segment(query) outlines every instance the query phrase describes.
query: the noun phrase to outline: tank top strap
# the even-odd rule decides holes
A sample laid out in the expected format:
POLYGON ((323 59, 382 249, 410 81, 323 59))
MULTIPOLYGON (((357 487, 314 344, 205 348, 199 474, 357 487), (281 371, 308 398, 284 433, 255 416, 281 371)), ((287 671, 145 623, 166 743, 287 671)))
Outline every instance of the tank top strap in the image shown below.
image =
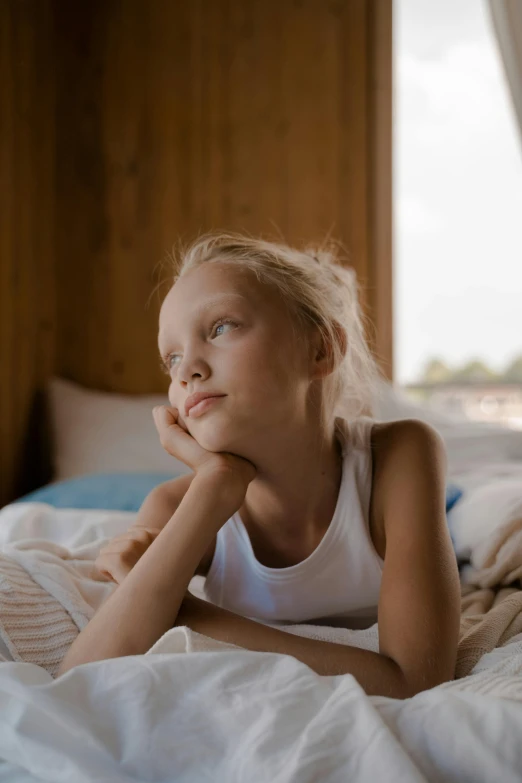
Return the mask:
POLYGON ((355 449, 360 449, 368 451, 371 447, 371 434, 373 425, 377 423, 374 418, 367 416, 361 416, 352 420, 348 420, 340 417, 336 419, 336 432, 339 434, 343 448, 343 455, 355 449))

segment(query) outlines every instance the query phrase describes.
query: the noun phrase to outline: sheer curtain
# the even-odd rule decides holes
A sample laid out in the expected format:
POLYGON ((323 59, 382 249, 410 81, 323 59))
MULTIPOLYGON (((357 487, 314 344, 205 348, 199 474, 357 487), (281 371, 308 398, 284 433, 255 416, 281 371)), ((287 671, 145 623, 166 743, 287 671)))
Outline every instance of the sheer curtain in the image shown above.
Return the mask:
POLYGON ((489 0, 488 4, 493 24, 515 109, 522 141, 522 0, 489 0))

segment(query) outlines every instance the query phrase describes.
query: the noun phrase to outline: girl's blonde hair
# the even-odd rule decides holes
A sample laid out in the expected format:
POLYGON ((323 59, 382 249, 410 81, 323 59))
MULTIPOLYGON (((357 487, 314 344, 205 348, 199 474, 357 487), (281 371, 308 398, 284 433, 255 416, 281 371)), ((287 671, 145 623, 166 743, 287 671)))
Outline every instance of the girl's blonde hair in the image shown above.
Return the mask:
POLYGON ((293 315, 296 328, 300 327, 306 331, 313 325, 317 328, 325 344, 331 346, 334 370, 323 379, 323 404, 320 413, 323 425, 332 432, 336 416, 350 421, 362 415, 374 416, 374 392, 384 378, 366 342, 364 331, 365 317, 359 305, 359 287, 354 269, 339 265, 334 247, 320 248, 308 247, 302 251, 283 244, 233 233, 209 233, 200 237, 186 248, 181 248, 173 257, 175 272, 174 283, 190 271, 206 263, 227 262, 252 271, 260 282, 276 288, 293 315), (345 332, 345 342, 339 332, 339 327, 345 332), (347 347, 343 356, 343 341, 347 347))

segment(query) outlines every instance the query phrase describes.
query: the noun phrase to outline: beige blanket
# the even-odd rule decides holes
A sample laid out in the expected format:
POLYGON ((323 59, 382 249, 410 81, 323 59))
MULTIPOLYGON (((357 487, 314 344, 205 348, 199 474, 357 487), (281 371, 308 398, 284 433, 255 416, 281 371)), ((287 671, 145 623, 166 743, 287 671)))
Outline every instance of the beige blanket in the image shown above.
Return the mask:
POLYGON ((469 566, 461 573, 462 595, 461 634, 458 651, 457 677, 467 676, 484 654, 506 644, 516 635, 522 632, 522 591, 521 587, 522 567, 522 516, 491 534, 473 553, 472 561, 475 566, 469 566))

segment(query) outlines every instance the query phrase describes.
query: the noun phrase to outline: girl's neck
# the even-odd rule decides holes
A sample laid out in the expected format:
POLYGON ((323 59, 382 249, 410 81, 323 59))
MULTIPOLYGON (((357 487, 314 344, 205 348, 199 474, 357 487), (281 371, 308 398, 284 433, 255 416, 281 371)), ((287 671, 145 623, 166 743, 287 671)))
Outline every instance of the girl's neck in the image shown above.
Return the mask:
POLYGON ((249 485, 244 503, 239 512, 243 523, 248 530, 254 531, 265 540, 290 544, 310 539, 315 535, 324 533, 328 527, 335 511, 341 483, 343 461, 342 444, 336 431, 330 443, 320 442, 311 438, 299 443, 284 442, 278 445, 277 454, 272 454, 269 473, 258 467, 258 475, 249 485))

